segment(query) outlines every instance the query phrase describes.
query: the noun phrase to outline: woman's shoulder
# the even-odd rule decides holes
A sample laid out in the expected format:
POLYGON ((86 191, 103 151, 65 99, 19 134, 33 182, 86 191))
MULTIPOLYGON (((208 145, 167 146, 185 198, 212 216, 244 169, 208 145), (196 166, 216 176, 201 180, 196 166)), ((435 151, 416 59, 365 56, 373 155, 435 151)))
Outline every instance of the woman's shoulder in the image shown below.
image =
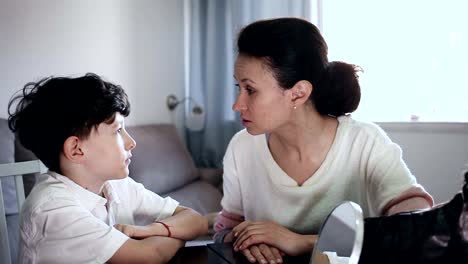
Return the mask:
POLYGON ((373 139, 379 140, 386 141, 390 140, 386 133, 381 127, 376 124, 372 122, 366 121, 362 121, 354 119, 349 115, 345 115, 347 116, 342 116, 338 117, 339 126, 341 131, 346 135, 355 137, 357 136, 361 136, 373 139))

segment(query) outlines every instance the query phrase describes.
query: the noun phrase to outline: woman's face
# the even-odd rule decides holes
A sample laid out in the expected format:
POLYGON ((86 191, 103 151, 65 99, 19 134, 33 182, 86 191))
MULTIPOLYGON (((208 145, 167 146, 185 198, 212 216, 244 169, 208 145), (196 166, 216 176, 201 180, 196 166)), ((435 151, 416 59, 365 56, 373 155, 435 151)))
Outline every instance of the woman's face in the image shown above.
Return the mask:
POLYGON ((293 107, 289 90, 285 90, 281 88, 267 65, 261 59, 239 55, 236 61, 234 77, 238 83, 239 91, 237 98, 233 106, 233 110, 240 113, 242 123, 250 134, 255 135, 266 133, 270 133, 282 125, 288 120, 293 107))

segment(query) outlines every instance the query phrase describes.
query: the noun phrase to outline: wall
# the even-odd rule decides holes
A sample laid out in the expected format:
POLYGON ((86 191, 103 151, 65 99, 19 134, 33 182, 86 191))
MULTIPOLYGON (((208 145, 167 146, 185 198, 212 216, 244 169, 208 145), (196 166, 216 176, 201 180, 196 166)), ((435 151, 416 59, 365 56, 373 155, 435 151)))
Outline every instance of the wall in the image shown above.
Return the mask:
MULTIPOLYGON (((173 93, 182 99, 183 91, 183 0, 102 0, 98 1, 90 0, 71 1, 55 0, 0 0, 0 117, 7 117, 6 107, 11 95, 26 83, 51 74, 60 75, 81 74, 91 71, 105 76, 108 80, 122 85, 129 95, 132 105, 132 112, 126 124, 162 123, 173 122, 180 124, 181 119, 168 111, 165 105, 166 95, 173 93)), ((468 161, 468 124, 380 124, 393 140, 402 146, 404 158, 412 171, 438 202, 449 200, 461 187, 461 173, 468 161)), ((178 107, 175 112, 180 115, 182 111, 178 107)))
POLYGON ((452 198, 461 188, 463 180, 463 171, 467 169, 468 159, 468 124, 466 123, 400 123, 380 123, 381 127, 387 132, 391 139, 401 145, 403 152, 403 158, 420 183, 432 194, 437 203, 446 201, 452 198))
POLYGON ((165 105, 166 95, 173 93, 181 97, 184 93, 183 66, 183 0, 134 0, 86 0, 74 1, 52 0, 1 0, 0 5, 0 117, 7 117, 7 104, 12 94, 24 86, 27 82, 36 81, 43 77, 51 75, 81 75, 87 72, 94 72, 125 88, 132 104, 132 113, 127 120, 127 124, 138 124, 160 122, 172 122, 173 117, 165 105))

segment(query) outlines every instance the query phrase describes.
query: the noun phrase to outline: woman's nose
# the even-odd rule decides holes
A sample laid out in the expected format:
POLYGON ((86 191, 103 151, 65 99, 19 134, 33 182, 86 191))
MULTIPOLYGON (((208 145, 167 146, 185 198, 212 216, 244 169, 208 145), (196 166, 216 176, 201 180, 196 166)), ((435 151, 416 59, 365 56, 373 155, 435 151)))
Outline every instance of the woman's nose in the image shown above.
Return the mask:
POLYGON ((247 109, 246 105, 241 95, 239 94, 236 99, 232 107, 233 111, 238 112, 242 111, 247 109))

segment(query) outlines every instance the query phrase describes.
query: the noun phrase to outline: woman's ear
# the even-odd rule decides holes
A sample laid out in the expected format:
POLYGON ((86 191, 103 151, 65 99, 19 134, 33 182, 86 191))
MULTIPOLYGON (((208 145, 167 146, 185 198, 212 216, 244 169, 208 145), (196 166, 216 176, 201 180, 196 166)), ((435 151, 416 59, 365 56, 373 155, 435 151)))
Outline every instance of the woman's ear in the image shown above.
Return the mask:
POLYGON ((292 98, 291 99, 294 106, 298 106, 303 104, 307 102, 312 92, 313 88, 312 84, 308 81, 304 80, 302 80, 298 82, 290 89, 292 98))
POLYGON ((74 136, 69 136, 65 141, 63 147, 63 153, 66 159, 67 159, 74 163, 81 163, 84 158, 84 154, 81 148, 81 141, 78 137, 74 136))

